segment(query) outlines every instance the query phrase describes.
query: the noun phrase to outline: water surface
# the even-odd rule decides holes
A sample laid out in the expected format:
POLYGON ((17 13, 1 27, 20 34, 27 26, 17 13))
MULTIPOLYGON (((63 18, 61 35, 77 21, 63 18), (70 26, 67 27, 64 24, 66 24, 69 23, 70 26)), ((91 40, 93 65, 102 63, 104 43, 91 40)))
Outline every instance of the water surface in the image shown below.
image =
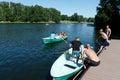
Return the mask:
POLYGON ((69 43, 73 40, 78 36, 81 38, 81 42, 84 44, 90 43, 94 48, 95 46, 95 34, 94 27, 88 26, 90 25, 82 24, 41 24, 0 24, 0 80, 50 80, 51 78, 50 73, 50 69, 53 63, 61 54, 57 52, 59 52, 67 50, 69 47, 69 43), (63 42, 56 43, 52 44, 45 45, 42 40, 43 37, 45 37, 49 36, 52 31, 53 33, 53 31, 59 34, 61 31, 65 31, 66 32, 68 36, 67 43, 63 42))

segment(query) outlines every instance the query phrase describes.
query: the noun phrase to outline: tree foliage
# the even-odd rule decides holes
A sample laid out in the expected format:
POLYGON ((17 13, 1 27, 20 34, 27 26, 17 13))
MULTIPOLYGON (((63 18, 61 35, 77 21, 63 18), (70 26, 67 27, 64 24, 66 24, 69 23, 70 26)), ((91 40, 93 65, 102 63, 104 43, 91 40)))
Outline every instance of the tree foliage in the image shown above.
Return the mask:
POLYGON ((120 0, 100 0, 100 3, 98 7, 97 8, 97 15, 95 17, 95 25, 96 25, 98 29, 102 28, 106 28, 105 27, 108 23, 112 29, 113 34, 114 33, 118 32, 119 28, 118 30, 119 27, 117 26, 120 26, 119 22, 120 20, 120 0))
POLYGON ((0 21, 8 21, 12 22, 16 21, 21 22, 34 22, 49 21, 55 21, 53 22, 59 23, 60 21, 60 16, 61 18, 60 11, 57 10, 53 8, 43 8, 43 7, 38 5, 32 6, 25 6, 19 3, 17 3, 9 2, 11 3, 7 2, 0 2, 0 21))
MULTIPOLYGON (((3 1, 5 2, 0 2, 0 21, 7 22, 5 21, 10 22, 32 22, 30 23, 35 22, 50 22, 48 21, 52 22, 50 21, 57 23, 59 23, 62 19, 63 21, 66 20, 70 21, 83 22, 88 21, 86 17, 85 19, 82 15, 77 15, 79 14, 75 13, 71 16, 65 15, 61 15, 61 12, 57 10, 54 8, 45 8, 41 6, 37 5, 33 6, 27 6, 23 5, 20 3, 7 2, 3 1)), ((94 20, 89 19, 90 22, 90 20, 92 21, 94 20)))

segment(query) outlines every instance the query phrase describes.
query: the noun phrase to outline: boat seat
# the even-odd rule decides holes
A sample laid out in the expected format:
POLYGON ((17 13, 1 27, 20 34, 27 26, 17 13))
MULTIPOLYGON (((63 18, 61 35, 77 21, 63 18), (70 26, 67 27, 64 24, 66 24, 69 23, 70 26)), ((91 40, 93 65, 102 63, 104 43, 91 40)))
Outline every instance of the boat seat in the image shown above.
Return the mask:
POLYGON ((77 67, 67 64, 64 64, 64 66, 74 69, 77 67))

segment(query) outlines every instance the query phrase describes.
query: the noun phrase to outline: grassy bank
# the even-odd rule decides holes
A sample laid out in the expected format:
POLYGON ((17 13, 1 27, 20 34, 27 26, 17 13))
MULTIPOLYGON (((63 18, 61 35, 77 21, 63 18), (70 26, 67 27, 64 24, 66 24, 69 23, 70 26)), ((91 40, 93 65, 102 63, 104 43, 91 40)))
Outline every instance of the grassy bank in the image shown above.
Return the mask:
POLYGON ((43 24, 52 23, 56 23, 52 21, 47 22, 43 21, 39 22, 25 22, 17 21, 13 22, 7 21, 2 21, 0 22, 1 24, 14 23, 39 23, 43 24))
MULTIPOLYGON (((52 21, 44 22, 46 21, 36 22, 23 22, 17 21, 13 22, 7 21, 2 21, 0 22, 1 24, 14 23, 38 23, 43 24, 47 24, 56 23, 52 21)), ((65 21, 60 21, 60 23, 80 23, 76 21, 71 21, 63 20, 65 21)))

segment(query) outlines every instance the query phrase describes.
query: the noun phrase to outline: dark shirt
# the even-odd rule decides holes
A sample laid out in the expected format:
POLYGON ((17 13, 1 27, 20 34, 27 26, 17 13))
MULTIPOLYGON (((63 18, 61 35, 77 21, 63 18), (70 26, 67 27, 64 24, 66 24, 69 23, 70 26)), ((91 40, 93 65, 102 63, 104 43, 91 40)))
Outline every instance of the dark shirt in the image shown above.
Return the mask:
POLYGON ((79 41, 74 40, 74 41, 71 42, 73 50, 76 51, 74 50, 79 51, 80 50, 79 47, 83 44, 79 41))

